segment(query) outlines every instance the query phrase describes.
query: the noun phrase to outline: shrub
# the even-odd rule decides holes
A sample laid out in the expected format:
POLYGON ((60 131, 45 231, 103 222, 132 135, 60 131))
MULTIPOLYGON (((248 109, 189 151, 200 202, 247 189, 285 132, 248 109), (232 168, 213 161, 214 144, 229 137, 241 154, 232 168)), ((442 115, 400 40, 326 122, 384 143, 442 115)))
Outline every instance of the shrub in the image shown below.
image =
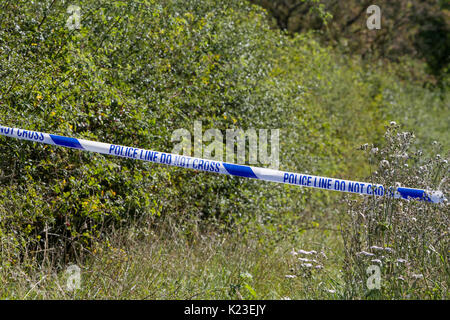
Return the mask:
MULTIPOLYGON (((342 232, 345 248, 345 261, 344 270, 348 298, 371 298, 375 297, 387 299, 448 299, 448 274, 449 270, 448 257, 449 239, 448 235, 449 221, 449 207, 447 201, 437 204, 416 200, 405 201, 386 196, 384 197, 368 197, 361 200, 348 199, 349 210, 342 220, 342 232), (366 285, 369 275, 367 268, 372 265, 378 266, 381 271, 381 287, 370 290, 366 285)), ((414 144, 414 135, 409 132, 400 132, 398 125, 393 123, 386 131, 386 146, 379 150, 367 148, 374 165, 378 165, 372 175, 372 179, 388 187, 413 186, 427 190, 441 190, 448 200, 448 174, 449 170, 448 161, 438 153, 428 157, 414 144)), ((437 143, 435 152, 440 152, 437 143)))
MULTIPOLYGON (((0 13, 0 120, 3 125, 168 152, 172 149, 171 133, 178 128, 192 128, 194 120, 202 120, 205 128, 280 128, 281 169, 351 179, 364 178, 367 166, 354 149, 364 141, 381 142, 383 124, 394 115, 411 127, 420 124, 421 140, 448 136, 448 123, 443 120, 448 113, 447 97, 413 85, 405 85, 383 67, 367 66, 357 60, 343 58, 331 49, 321 46, 312 35, 287 36, 283 32, 269 29, 263 10, 244 1, 195 0, 147 1, 80 1, 81 25, 79 30, 70 30, 65 26, 69 16, 65 3, 48 0, 44 1, 10 1, 4 4, 0 13)), ((6 261, 20 261, 24 254, 37 253, 38 258, 65 260, 81 254, 91 247, 92 241, 107 237, 109 228, 125 226, 132 221, 168 221, 188 235, 195 233, 198 221, 216 222, 220 229, 246 228, 249 221, 258 227, 265 224, 297 232, 299 221, 309 224, 319 219, 333 225, 338 194, 290 186, 208 174, 8 139, 1 137, 0 142, 0 229, 6 261)))

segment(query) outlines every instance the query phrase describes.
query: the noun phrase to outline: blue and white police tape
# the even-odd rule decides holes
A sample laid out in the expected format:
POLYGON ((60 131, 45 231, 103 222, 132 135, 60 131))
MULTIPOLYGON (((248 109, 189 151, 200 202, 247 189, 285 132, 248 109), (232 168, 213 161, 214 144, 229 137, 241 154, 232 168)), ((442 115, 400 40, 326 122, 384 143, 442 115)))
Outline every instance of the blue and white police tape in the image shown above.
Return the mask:
POLYGON ((44 133, 15 128, 4 127, 0 125, 0 135, 47 144, 77 149, 109 155, 145 161, 202 171, 263 180, 268 181, 314 188, 367 195, 383 196, 386 194, 398 198, 408 199, 412 198, 437 203, 444 201, 444 194, 440 191, 427 191, 418 189, 399 187, 392 191, 386 190, 384 186, 376 184, 323 177, 304 174, 287 172, 269 169, 229 163, 167 153, 137 148, 91 141, 44 133))

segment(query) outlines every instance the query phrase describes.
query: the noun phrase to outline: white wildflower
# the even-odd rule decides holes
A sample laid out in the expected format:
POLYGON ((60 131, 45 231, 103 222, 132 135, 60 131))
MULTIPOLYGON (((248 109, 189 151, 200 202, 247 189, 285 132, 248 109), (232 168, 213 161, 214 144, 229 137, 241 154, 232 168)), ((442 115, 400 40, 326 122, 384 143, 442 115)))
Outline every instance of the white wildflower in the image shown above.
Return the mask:
POLYGON ((388 168, 389 166, 389 161, 388 161, 384 159, 384 161, 383 159, 380 163, 380 166, 383 167, 388 168))
POLYGON ((382 261, 379 259, 372 259, 371 262, 376 263, 380 265, 382 265, 382 261))
POLYGON ((314 268, 318 270, 325 268, 321 265, 316 265, 314 268))
POLYGON ((360 251, 362 252, 357 253, 357 256, 361 256, 360 255, 371 257, 375 255, 374 254, 364 251, 360 251))
POLYGON ((328 259, 327 258, 326 254, 322 251, 321 250, 320 254, 324 259, 328 259))
POLYGON ((393 249, 388 247, 381 247, 375 246, 371 246, 370 248, 371 250, 380 251, 384 251, 390 253, 394 252, 393 251, 393 249))
POLYGON ((253 276, 248 272, 243 272, 245 273, 241 273, 240 276, 240 277, 244 279, 251 280, 253 279, 253 276))
POLYGON ((316 263, 318 262, 314 259, 300 258, 298 258, 299 261, 304 262, 316 262, 316 263))
POLYGON ((318 253, 314 250, 309 251, 301 250, 301 249, 296 253, 300 254, 309 255, 314 255, 318 253))
POLYGON ((300 266, 304 268, 311 268, 314 266, 310 263, 302 263, 300 266))

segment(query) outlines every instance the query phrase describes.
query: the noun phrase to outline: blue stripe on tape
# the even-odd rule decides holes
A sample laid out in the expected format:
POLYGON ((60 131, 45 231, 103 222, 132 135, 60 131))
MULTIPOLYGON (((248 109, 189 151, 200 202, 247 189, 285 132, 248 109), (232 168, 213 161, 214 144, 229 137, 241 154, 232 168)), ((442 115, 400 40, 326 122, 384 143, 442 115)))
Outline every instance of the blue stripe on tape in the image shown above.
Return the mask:
POLYGON ((63 146, 71 148, 80 149, 84 149, 81 145, 77 139, 73 138, 66 137, 55 135, 50 135, 51 138, 56 145, 63 146))
POLYGON ((398 187, 397 190, 403 198, 408 199, 409 197, 412 198, 417 198, 422 199, 427 201, 431 201, 431 199, 427 196, 426 195, 424 190, 408 188, 404 188, 398 187))
POLYGON ((227 163, 223 163, 224 166, 227 171, 232 175, 243 177, 252 178, 258 179, 258 178, 250 167, 246 166, 231 164, 227 163))
MULTIPOLYGON (((282 177, 287 173, 273 170, 269 172, 265 173, 267 169, 220 162, 224 167, 226 172, 221 171, 220 173, 227 173, 234 176, 238 176, 248 178, 260 179, 265 181, 282 182, 282 177), (261 178, 256 176, 253 169, 258 170, 257 172, 261 172, 261 178)), ((107 144, 93 141, 81 140, 85 142, 85 147, 83 147, 78 139, 49 134, 49 136, 52 141, 45 139, 41 141, 36 140, 32 140, 33 141, 49 144, 53 144, 61 146, 99 153, 117 156, 123 156, 120 154, 113 154, 107 151, 107 144)), ((413 198, 437 203, 445 201, 446 199, 441 191, 430 191, 426 192, 425 190, 409 188, 395 188, 391 187, 387 193, 388 195, 408 199, 413 198)), ((27 136, 20 136, 12 134, 14 130, 18 131, 23 129, 9 128, 0 126, 0 135, 4 135, 20 139, 30 140, 27 136), (11 130, 11 134, 7 130, 11 130)), ((158 154, 158 152, 149 150, 142 150, 148 153, 153 153, 158 154)), ((310 176, 315 178, 324 179, 323 177, 310 176)), ((137 149, 129 147, 125 147, 123 148, 133 149, 136 151, 137 149)), ((175 164, 166 162, 169 165, 177 165, 175 164)), ((198 159, 205 161, 211 161, 206 159, 198 159)), ((376 194, 379 195, 385 195, 384 191, 382 194, 376 194)), ((335 191, 346 191, 345 189, 335 191)), ((147 159, 140 158, 140 160, 146 160, 147 159)), ((44 133, 38 133, 44 136, 44 133)), ((354 182, 356 183, 363 184, 360 182, 354 182)), ((155 156, 152 161, 155 161, 155 156)), ((176 157, 178 155, 172 155, 176 157)), ((363 193, 362 191, 357 193, 363 193)))

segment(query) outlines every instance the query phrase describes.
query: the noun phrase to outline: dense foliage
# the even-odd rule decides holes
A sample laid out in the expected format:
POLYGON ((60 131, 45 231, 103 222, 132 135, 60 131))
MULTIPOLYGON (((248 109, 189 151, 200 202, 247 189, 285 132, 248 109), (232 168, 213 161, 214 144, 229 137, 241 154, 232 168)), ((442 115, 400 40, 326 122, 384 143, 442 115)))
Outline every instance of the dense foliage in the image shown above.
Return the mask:
POLYGON ((253 0, 250 2, 260 4, 268 10, 277 27, 290 32, 303 32, 307 30, 315 30, 323 40, 334 45, 347 54, 357 54, 371 60, 386 59, 390 61, 399 61, 407 59, 417 60, 421 59, 427 63, 427 71, 433 76, 421 80, 433 83, 437 81, 441 84, 449 79, 450 49, 450 6, 448 1, 443 0, 439 1, 431 0, 420 1, 400 0, 393 1, 383 0, 376 1, 366 0, 362 1, 350 0, 344 1, 332 0, 253 0), (380 29, 370 30, 366 27, 366 22, 374 12, 367 13, 367 9, 372 5, 377 5, 380 9, 380 29))
MULTIPOLYGON (((346 58, 325 47, 308 34, 289 36, 268 26, 265 10, 244 1, 196 0, 144 1, 78 1, 82 11, 80 28, 71 30, 65 25, 70 16, 65 2, 20 0, 0 2, 0 121, 2 125, 170 152, 173 146, 171 135, 176 128, 187 128, 192 132, 194 120, 202 120, 204 129, 251 128, 280 129, 280 169, 352 179, 364 178, 368 173, 365 158, 355 150, 365 142, 383 144, 384 124, 394 119, 415 131, 421 147, 427 151, 433 140, 440 139, 448 149, 448 97, 445 91, 436 92, 401 80, 387 66, 366 64, 355 58, 346 58)), ((333 215, 337 194, 177 169, 43 145, 0 137, 0 234, 3 252, 2 264, 14 264, 31 251, 41 252, 51 246, 66 258, 91 245, 93 239, 105 237, 110 227, 149 217, 174 220, 188 234, 193 232, 190 222, 194 218, 215 221, 218 227, 231 228, 251 219, 281 228, 297 228, 283 222, 290 217, 300 217, 304 223, 309 224, 324 216, 333 215)))

